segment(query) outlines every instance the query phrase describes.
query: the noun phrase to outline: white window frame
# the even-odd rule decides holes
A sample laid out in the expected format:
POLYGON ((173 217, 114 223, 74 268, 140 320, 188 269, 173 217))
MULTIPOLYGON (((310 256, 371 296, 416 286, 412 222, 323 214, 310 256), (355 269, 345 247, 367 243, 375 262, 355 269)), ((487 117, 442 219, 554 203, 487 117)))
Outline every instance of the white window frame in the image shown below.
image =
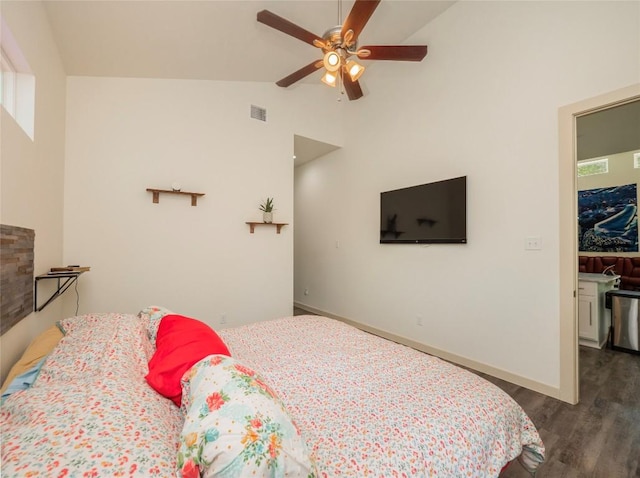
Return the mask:
POLYGON ((15 112, 17 89, 17 73, 15 68, 3 48, 0 48, 0 70, 1 74, 0 85, 1 90, 0 103, 11 115, 15 117, 15 112))
POLYGON ((0 105, 8 112, 27 135, 33 142, 35 133, 35 87, 36 79, 25 57, 4 18, 0 14, 0 70, 2 74, 0 80, 0 105))

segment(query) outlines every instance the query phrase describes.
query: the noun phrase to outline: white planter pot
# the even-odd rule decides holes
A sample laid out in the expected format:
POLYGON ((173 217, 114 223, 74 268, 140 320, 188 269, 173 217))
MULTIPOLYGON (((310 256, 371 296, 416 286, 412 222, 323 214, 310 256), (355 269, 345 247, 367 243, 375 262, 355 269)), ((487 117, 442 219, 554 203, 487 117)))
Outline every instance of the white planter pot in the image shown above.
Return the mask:
POLYGON ((272 223, 273 221, 273 213, 271 212, 263 212, 263 222, 266 223, 272 223))

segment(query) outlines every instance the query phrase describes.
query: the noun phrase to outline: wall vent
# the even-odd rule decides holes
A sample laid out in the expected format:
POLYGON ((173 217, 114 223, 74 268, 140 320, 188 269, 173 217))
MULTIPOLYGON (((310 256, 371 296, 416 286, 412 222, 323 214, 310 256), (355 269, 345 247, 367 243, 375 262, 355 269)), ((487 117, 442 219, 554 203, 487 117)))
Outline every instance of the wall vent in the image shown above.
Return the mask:
POLYGON ((266 122, 266 117, 267 113, 266 109, 258 106, 252 105, 251 106, 251 118, 266 122))

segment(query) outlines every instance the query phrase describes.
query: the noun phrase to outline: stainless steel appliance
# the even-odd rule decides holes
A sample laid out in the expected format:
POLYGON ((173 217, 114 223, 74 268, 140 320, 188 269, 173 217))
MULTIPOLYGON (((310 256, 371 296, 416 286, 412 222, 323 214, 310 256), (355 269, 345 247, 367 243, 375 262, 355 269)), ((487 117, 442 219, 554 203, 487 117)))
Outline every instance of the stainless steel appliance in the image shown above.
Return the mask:
POLYGON ((611 347, 614 349, 640 354, 640 291, 618 290, 611 290, 606 293, 605 306, 611 310, 611 347))

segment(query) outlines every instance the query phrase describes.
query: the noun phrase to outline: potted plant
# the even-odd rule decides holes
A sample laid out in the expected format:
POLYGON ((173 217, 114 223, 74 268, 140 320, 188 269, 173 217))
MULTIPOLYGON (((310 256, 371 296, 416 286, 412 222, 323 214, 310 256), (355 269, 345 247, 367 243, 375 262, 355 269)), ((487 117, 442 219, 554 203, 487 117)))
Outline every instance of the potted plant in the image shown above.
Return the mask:
POLYGON ((259 208, 263 213, 263 223, 272 223, 273 217, 273 211, 274 207, 273 198, 267 198, 264 202, 260 204, 259 208))

